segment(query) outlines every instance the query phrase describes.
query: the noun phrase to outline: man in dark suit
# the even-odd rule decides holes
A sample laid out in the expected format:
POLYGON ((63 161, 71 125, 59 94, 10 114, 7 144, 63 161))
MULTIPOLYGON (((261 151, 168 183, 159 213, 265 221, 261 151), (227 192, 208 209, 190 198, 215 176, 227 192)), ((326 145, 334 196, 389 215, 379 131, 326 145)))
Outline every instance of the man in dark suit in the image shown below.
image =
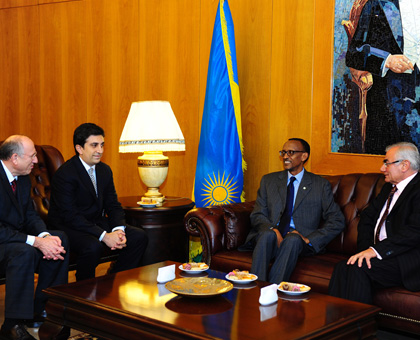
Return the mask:
POLYGON ((323 251, 326 245, 344 229, 344 218, 338 206, 334 200, 330 184, 326 179, 306 171, 303 167, 310 154, 310 145, 302 139, 296 138, 290 138, 284 145, 280 155, 283 159, 284 171, 267 174, 262 178, 255 206, 251 216, 252 228, 244 244, 239 250, 253 249, 253 256, 251 272, 255 274, 262 280, 277 283, 288 280, 294 269, 299 256, 313 255, 323 251), (269 271, 269 263, 273 260, 275 261, 269 271))
POLYGON ((6 275, 5 320, 0 331, 0 336, 5 339, 34 339, 26 330, 23 324, 25 319, 29 321, 27 325, 38 327, 45 316, 45 306, 47 298, 42 290, 54 285, 68 283, 68 273, 67 238, 64 232, 47 230, 46 225, 34 209, 30 194, 31 190, 31 183, 29 175, 34 165, 38 162, 36 150, 33 141, 25 136, 15 135, 6 139, 0 147, 0 268, 6 275), (39 274, 34 299, 34 274, 36 270, 39 274))
POLYGON ((358 253, 350 257, 348 261, 342 261, 336 265, 330 282, 329 291, 331 295, 365 303, 372 304, 372 289, 384 287, 402 286, 411 291, 420 291, 420 177, 418 173, 420 166, 420 157, 417 147, 410 143, 397 143, 386 148, 386 155, 381 170, 384 174, 386 183, 379 194, 371 204, 362 212, 358 226, 358 253))
POLYGON ((418 62, 420 58, 420 51, 417 47, 420 40, 420 34, 417 29, 417 23, 419 19, 420 2, 416 0, 368 0, 364 6, 359 19, 357 27, 346 55, 346 65, 357 70, 368 71, 373 75, 373 85, 367 93, 366 102, 367 113, 365 153, 383 154, 386 146, 401 141, 412 142, 420 146, 420 135, 417 131, 418 123, 417 115, 420 110, 420 75, 418 62))
POLYGON ((71 251, 77 253, 77 267, 76 280, 81 280, 94 277, 96 268, 104 251, 119 251, 118 259, 110 272, 116 272, 138 267, 148 242, 148 238, 144 230, 126 225, 124 212, 118 200, 114 185, 113 176, 111 168, 101 161, 104 149, 104 130, 93 123, 85 123, 75 129, 73 139, 76 155, 61 166, 53 176, 50 207, 48 217, 48 223, 50 227, 60 228, 68 235, 71 251))

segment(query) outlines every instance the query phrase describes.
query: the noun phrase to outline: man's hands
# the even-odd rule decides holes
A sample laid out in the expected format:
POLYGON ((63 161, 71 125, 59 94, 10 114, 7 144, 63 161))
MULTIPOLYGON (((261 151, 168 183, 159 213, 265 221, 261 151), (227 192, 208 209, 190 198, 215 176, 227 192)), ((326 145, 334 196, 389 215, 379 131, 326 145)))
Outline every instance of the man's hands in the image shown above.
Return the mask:
MULTIPOLYGON (((277 239, 277 246, 278 248, 283 240, 283 237, 281 235, 278 229, 274 228, 275 229, 271 229, 276 233, 277 239)), ((309 239, 305 237, 297 231, 295 230, 292 231, 288 233, 295 233, 299 235, 304 241, 307 245, 308 244, 310 243, 309 239)))
POLYGON ((348 265, 353 265, 357 262, 358 263, 358 267, 361 267, 363 263, 363 260, 365 260, 368 268, 370 269, 371 268, 371 264, 370 260, 376 257, 377 256, 374 250, 370 248, 367 249, 361 252, 350 257, 348 261, 347 262, 348 265))
POLYGON ((277 246, 278 248, 283 240, 283 238, 278 229, 274 228, 275 229, 272 229, 275 233, 277 237, 277 246))
POLYGON ((60 254, 65 254, 66 252, 64 248, 61 243, 61 239, 56 236, 49 235, 43 238, 39 237, 35 237, 35 241, 33 246, 38 249, 44 254, 43 258, 49 260, 64 260, 64 257, 60 254))
POLYGON ((308 244, 310 243, 309 239, 305 237, 296 230, 294 230, 291 232, 289 233, 295 233, 299 235, 304 241, 307 245, 308 244))
POLYGON ((111 250, 121 249, 125 247, 126 247, 126 239, 125 232, 122 230, 116 230, 110 233, 106 233, 102 240, 111 250))
POLYGON ((412 63, 406 56, 402 55, 390 55, 387 59, 386 65, 385 66, 395 73, 403 73, 408 70, 414 70, 414 67, 412 63))

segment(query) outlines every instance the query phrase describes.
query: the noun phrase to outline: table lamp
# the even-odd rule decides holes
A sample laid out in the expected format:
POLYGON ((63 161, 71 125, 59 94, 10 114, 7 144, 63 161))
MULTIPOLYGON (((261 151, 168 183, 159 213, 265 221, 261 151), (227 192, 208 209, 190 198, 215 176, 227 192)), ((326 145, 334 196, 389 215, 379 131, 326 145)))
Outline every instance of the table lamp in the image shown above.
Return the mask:
POLYGON ((119 152, 124 153, 138 153, 142 152, 145 153, 137 158, 138 170, 141 180, 148 188, 141 201, 146 202, 152 200, 161 204, 164 200, 164 196, 159 191, 159 187, 165 180, 167 176, 169 161, 168 157, 163 155, 163 151, 185 151, 185 140, 176 118, 169 102, 165 101, 145 101, 141 102, 133 102, 122 133, 119 143, 119 152))

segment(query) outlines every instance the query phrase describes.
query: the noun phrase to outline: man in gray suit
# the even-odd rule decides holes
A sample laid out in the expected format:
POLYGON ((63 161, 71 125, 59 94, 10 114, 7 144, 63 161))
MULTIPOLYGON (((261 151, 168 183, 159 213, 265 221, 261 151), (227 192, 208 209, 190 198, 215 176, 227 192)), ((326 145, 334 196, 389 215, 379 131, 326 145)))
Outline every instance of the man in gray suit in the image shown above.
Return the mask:
POLYGON ((251 216, 252 228, 241 250, 248 249, 253 249, 253 258, 251 272, 257 275, 260 280, 276 283, 288 280, 294 269, 299 256, 310 256, 323 251, 326 245, 344 229, 344 218, 339 207, 334 200, 330 184, 327 180, 304 169, 304 163, 308 160, 310 153, 310 145, 302 139, 296 138, 290 138, 284 145, 280 155, 283 159, 284 171, 267 174, 262 178, 255 206, 251 216), (274 261, 270 271, 269 266, 271 261, 274 261))

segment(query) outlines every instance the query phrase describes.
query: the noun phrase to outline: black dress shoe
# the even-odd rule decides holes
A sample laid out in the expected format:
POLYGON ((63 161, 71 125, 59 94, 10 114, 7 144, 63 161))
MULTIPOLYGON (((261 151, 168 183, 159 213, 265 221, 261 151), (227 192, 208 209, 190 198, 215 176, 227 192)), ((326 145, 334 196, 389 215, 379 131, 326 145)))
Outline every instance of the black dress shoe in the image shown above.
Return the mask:
POLYGON ((45 320, 47 316, 47 314, 45 310, 38 314, 35 314, 33 319, 28 320, 27 319, 25 323, 27 327, 32 328, 39 328, 45 320))
POLYGON ((0 330, 0 336, 2 339, 9 340, 36 340, 35 338, 28 333, 25 327, 21 324, 18 324, 13 327, 10 329, 5 330, 3 326, 0 330))

